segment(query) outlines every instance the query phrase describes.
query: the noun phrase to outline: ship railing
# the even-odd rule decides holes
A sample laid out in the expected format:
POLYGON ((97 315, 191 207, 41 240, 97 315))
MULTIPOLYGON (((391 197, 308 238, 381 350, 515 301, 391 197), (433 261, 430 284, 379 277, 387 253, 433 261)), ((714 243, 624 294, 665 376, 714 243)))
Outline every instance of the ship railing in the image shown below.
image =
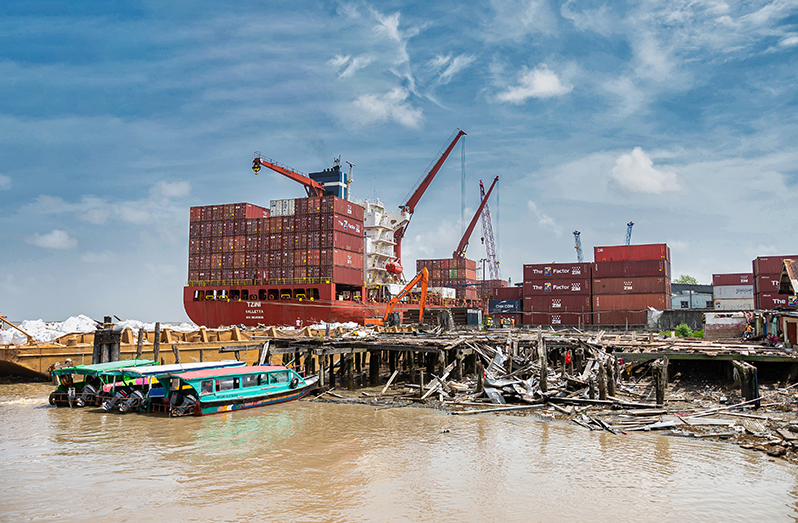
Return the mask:
POLYGON ((280 278, 258 279, 217 280, 188 280, 185 286, 192 287, 229 286, 287 285, 325 284, 332 284, 332 279, 328 277, 306 277, 304 278, 280 278))

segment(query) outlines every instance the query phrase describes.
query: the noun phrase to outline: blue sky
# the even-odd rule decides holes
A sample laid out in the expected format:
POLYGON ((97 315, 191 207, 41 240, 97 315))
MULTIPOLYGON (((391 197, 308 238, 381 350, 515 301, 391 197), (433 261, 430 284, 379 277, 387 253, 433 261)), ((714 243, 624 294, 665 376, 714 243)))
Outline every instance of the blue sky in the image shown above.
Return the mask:
MULTIPOLYGON (((572 230, 580 229, 586 260, 592 260, 592 246, 622 244, 627 221, 634 220, 633 243, 669 243, 675 274, 689 274, 708 284, 712 273, 750 271, 753 257, 798 252, 793 227, 798 178, 798 58, 798 1, 645 1, 632 4, 541 0, 464 2, 106 2, 6 0, 0 6, 0 312, 14 319, 61 319, 78 314, 166 321, 185 320, 181 291, 187 275, 188 207, 245 201, 265 205, 272 199, 303 196, 302 187, 276 174, 253 175, 249 168, 254 150, 307 173, 329 167, 335 155, 354 163, 353 197, 379 198, 395 209, 457 127, 465 129, 466 216, 478 206, 478 182, 499 175, 498 195, 490 203, 504 277, 520 282, 523 263, 575 261, 572 230)), ((415 259, 450 256, 461 232, 461 160, 458 146, 418 206, 404 244, 405 267, 415 268, 415 259)), ((467 257, 484 258, 478 225, 467 257)))

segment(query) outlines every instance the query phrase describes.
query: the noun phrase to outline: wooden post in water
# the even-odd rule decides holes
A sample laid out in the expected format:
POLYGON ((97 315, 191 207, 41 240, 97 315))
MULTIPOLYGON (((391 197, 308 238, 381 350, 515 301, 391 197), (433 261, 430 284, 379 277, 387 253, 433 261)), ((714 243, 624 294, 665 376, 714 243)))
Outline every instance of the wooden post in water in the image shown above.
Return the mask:
POLYGON ((664 405, 665 396, 668 380, 668 358, 664 357, 655 361, 652 365, 652 372, 655 384, 656 401, 657 405, 664 405))
POLYGON ((325 388, 326 374, 325 376, 326 370, 325 366, 326 356, 323 354, 319 354, 319 364, 320 368, 319 373, 319 385, 321 388, 325 388))
POLYGON ((603 364, 599 364, 598 373, 599 400, 607 400, 607 387, 606 370, 603 364))
POLYGON ((463 374, 463 360, 464 358, 461 350, 456 348, 455 354, 455 358, 456 364, 454 370, 454 380, 458 381, 462 380, 463 374))
MULTIPOLYGON (((336 386, 335 373, 335 355, 330 353, 329 358, 329 385, 332 389, 336 386)), ((340 361, 340 356, 339 359, 340 361)))
POLYGON ((353 359, 354 353, 348 354, 346 358, 347 383, 348 389, 351 391, 355 390, 355 382, 353 373, 354 371, 354 357, 353 359))
POLYGON ((369 366, 369 385, 373 387, 379 385, 379 372, 381 360, 380 351, 376 351, 372 350, 374 351, 369 351, 369 358, 368 362, 369 366))
POLYGON ((591 375, 589 378, 588 399, 596 399, 596 381, 595 377, 591 375))
POLYGON ((476 371, 476 380, 477 378, 476 391, 474 392, 481 393, 484 391, 484 368, 482 362, 477 358, 475 365, 476 371))
POLYGON ((411 383, 415 383, 416 376, 415 373, 415 353, 412 351, 406 351, 405 354, 405 359, 408 365, 409 375, 409 380, 411 383))
POLYGON ((759 398, 758 383, 757 368, 753 365, 743 361, 733 360, 732 363, 734 367, 739 373, 741 384, 741 392, 745 401, 750 401, 757 399, 753 404, 755 408, 760 408, 761 402, 756 398, 759 398))
POLYGON ((611 355, 606 364, 607 374, 607 387, 609 396, 615 397, 616 391, 616 383, 615 362, 617 358, 611 355))
POLYGON ((389 371, 392 376, 397 369, 397 363, 398 353, 399 352, 391 350, 393 351, 389 351, 388 357, 389 363, 389 371))
POLYGON ((154 329, 153 352, 153 360, 158 362, 160 357, 160 323, 156 321, 154 329))
POLYGON ((547 377, 548 373, 548 360, 545 339, 542 338, 540 330, 538 332, 538 348, 540 355, 539 364, 540 362, 540 388, 542 392, 548 392, 548 387, 547 377))
POLYGON ((180 364, 182 363, 179 351, 178 345, 176 344, 172 344, 172 350, 174 354, 175 358, 175 363, 180 364))
POLYGON ((137 342, 137 348, 136 352, 135 359, 140 359, 143 353, 144 338, 145 332, 144 328, 142 326, 139 330, 137 342))

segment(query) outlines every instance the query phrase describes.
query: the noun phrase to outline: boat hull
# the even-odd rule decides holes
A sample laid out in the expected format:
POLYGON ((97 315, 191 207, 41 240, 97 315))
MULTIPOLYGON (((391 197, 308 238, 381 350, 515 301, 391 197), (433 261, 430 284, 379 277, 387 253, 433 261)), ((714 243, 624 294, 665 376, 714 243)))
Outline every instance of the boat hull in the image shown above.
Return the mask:
POLYGON ((246 398, 232 401, 200 402, 194 413, 198 416, 211 415, 220 413, 272 405, 297 400, 309 394, 317 385, 317 379, 303 388, 301 388, 282 392, 258 398, 246 398))

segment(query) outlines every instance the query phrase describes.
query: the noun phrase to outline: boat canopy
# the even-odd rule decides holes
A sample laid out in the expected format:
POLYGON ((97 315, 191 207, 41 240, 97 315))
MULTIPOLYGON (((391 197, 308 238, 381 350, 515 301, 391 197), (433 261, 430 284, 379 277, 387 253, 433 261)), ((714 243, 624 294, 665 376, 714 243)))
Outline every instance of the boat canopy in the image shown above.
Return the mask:
POLYGON ((230 377, 258 374, 280 371, 291 370, 281 365, 264 365, 260 366, 253 366, 241 367, 223 368, 200 370, 188 372, 170 374, 169 377, 181 379, 185 381, 194 381, 202 379, 210 379, 230 377))
POLYGON ((77 375, 98 376, 118 369, 153 365, 157 362, 153 360, 143 359, 133 359, 131 360, 124 360, 97 364, 81 365, 53 370, 52 374, 56 376, 65 375, 77 375))
POLYGON ((107 374, 128 376, 133 377, 155 377, 169 374, 184 373, 200 370, 245 366, 247 362, 234 360, 221 360, 223 361, 203 362, 195 362, 180 364, 158 365, 153 365, 137 367, 127 367, 119 369, 111 370, 107 374))

